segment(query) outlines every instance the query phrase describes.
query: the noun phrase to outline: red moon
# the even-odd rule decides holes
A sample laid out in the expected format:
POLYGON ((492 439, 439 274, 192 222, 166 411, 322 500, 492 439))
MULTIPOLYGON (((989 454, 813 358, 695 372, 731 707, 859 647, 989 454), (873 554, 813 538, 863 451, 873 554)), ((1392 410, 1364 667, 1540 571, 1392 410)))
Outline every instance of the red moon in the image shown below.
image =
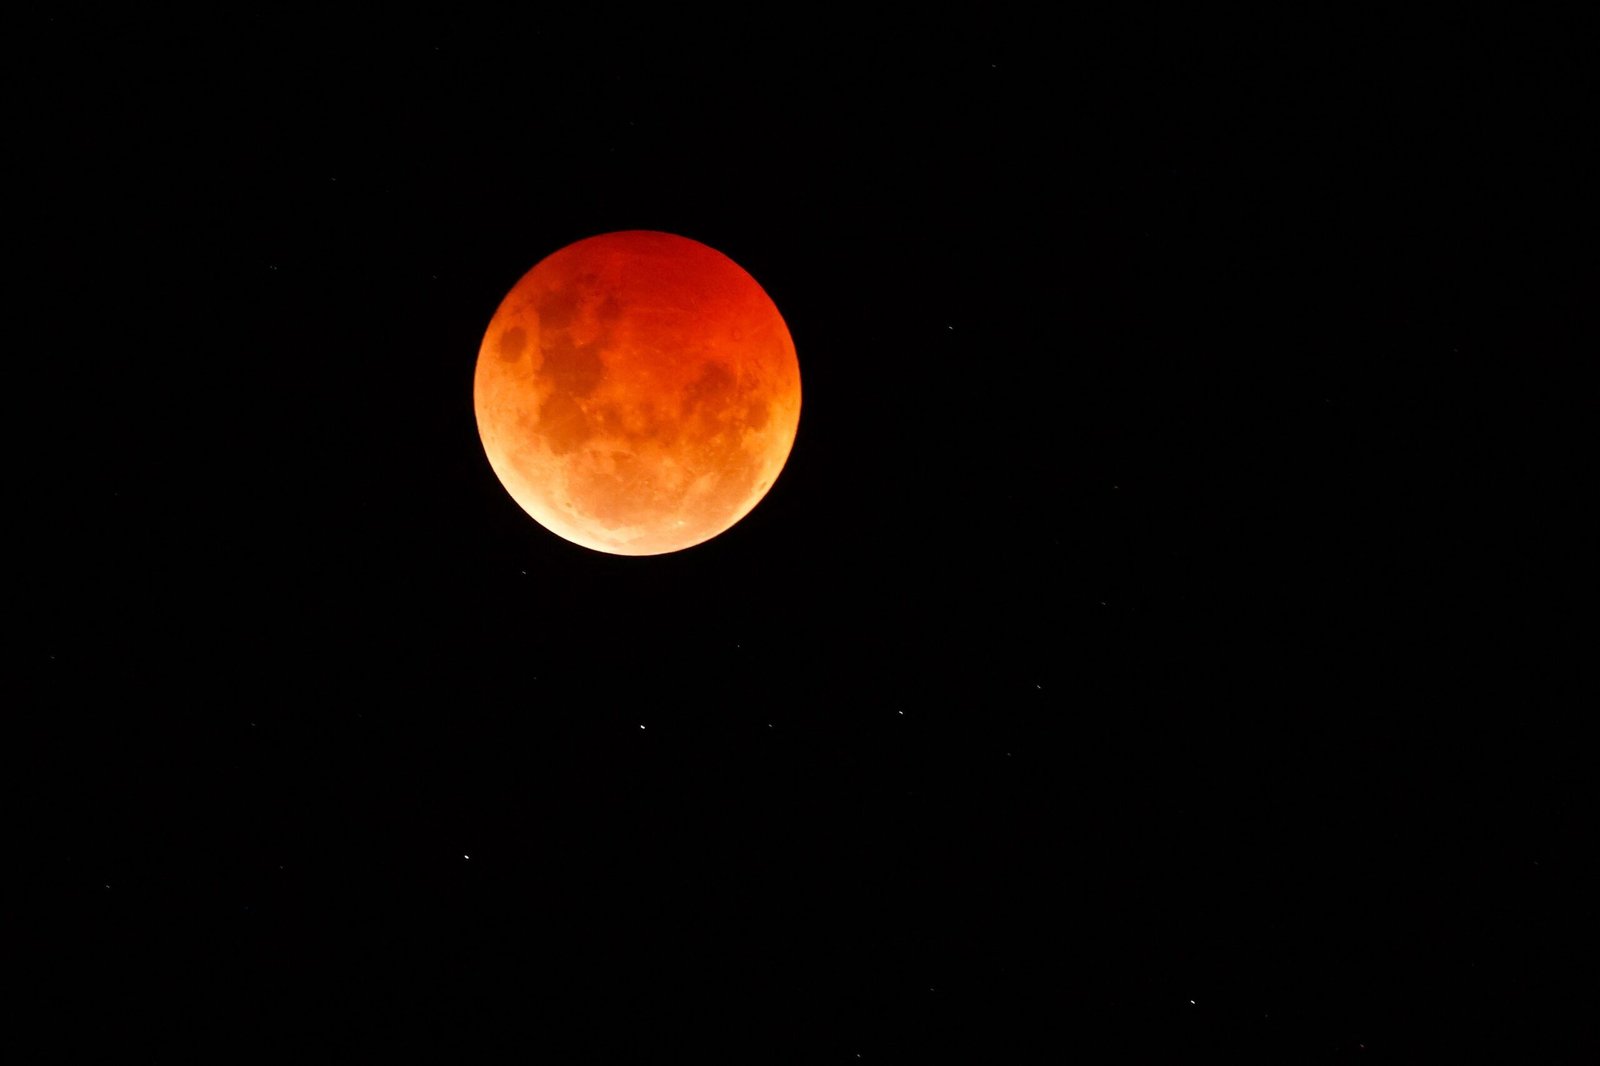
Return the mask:
POLYGON ((520 279, 499 305, 484 336, 476 365, 473 399, 479 433, 490 464, 511 498, 543 527, 573 543, 604 553, 643 556, 674 552, 705 542, 735 525, 765 496, 787 461, 797 431, 801 394, 797 355, 785 322, 763 288, 734 261, 702 243, 659 231, 622 231, 580 240, 551 254, 520 279))

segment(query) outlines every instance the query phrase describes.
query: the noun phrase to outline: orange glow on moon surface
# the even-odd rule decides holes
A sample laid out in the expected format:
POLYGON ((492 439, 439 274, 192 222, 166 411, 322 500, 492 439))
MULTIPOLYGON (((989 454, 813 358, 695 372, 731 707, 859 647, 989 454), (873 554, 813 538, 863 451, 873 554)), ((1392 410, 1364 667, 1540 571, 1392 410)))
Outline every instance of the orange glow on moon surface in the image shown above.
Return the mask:
POLYGON ((500 304, 484 336, 476 365, 474 402, 479 433, 490 464, 511 497, 544 528, 578 545, 610 554, 641 556, 679 551, 720 535, 747 515, 770 489, 786 462, 797 431, 801 395, 798 360, 786 323, 762 287, 730 258, 696 241, 663 232, 625 230, 580 240, 551 254, 520 279, 500 304))

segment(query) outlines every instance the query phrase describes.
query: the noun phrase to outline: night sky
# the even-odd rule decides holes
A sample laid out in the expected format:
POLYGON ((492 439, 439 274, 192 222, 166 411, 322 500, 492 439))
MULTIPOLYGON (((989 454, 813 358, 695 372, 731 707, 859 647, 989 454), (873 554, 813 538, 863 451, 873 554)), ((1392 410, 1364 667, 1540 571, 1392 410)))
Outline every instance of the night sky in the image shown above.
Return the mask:
POLYGON ((398 22, 35 20, 10 38, 7 119, 13 387, 13 644, 19 930, 43 950, 18 1003, 51 1042, 239 1055, 435 1049, 443 1062, 515 1053, 550 1062, 1581 1061, 1597 1044, 1591 702, 1595 392, 1572 382, 1596 352, 1594 251, 1575 205, 1595 189, 1575 27, 1146 21, 861 25, 636 23, 619 8, 587 28, 440 14, 398 22), (476 437, 471 382, 481 336, 503 294, 542 257, 582 237, 625 228, 673 231, 727 253, 766 287, 794 335, 805 391, 794 452, 766 500, 727 534, 677 555, 625 559, 580 549, 537 527, 500 488, 476 437))

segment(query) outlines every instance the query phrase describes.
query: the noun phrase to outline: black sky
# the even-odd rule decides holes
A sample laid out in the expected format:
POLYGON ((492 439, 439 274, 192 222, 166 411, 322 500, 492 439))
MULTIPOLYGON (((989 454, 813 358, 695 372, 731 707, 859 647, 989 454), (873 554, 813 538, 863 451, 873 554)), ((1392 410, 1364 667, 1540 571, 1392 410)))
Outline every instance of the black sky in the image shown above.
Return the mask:
POLYGON ((1572 383, 1595 352, 1593 248, 1577 205, 1594 186, 1573 26, 1144 23, 641 26, 619 11, 605 30, 438 15, 397 24, 43 19, 13 38, 9 141, 20 423, 21 762, 48 782, 22 790, 23 860, 48 961, 27 984, 76 1039, 211 1049, 494 1046, 560 1061, 930 1062, 1428 1059, 1482 1053, 1502 1061, 1573 1061, 1594 1044, 1592 782, 1584 749, 1595 394, 1572 383), (637 227, 681 233, 724 251, 758 278, 786 317, 800 355, 805 405, 789 466, 759 508, 725 536, 675 556, 625 560, 584 551, 537 528, 500 489, 477 442, 470 387, 480 336, 502 295, 538 259, 582 236, 637 227))

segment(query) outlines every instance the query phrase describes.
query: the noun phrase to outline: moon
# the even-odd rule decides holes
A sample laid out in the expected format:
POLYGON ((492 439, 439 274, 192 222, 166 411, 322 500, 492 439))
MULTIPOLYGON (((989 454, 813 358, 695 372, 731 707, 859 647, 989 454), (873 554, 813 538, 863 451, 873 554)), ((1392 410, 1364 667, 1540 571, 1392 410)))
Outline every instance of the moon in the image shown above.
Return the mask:
POLYGON ((744 518, 768 493, 789 457, 797 431, 801 396, 798 358, 786 323, 762 286, 733 260, 700 242, 664 232, 637 230, 602 234, 568 245, 539 262, 504 297, 484 333, 474 376, 474 404, 479 435, 490 465, 513 500, 543 528, 587 549, 618 555, 645 556, 680 551, 716 537, 744 518))

